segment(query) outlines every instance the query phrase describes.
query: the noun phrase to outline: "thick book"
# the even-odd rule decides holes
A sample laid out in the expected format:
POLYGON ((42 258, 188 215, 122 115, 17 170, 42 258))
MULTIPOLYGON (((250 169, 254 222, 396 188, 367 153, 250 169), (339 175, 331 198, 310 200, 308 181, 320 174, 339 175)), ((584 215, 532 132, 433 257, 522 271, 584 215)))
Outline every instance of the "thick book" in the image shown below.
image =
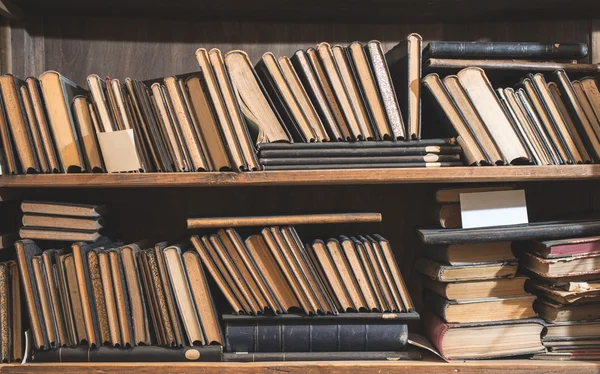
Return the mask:
POLYGON ((425 257, 444 264, 453 265, 465 265, 478 263, 514 261, 516 259, 512 251, 511 241, 500 241, 498 242, 472 243, 470 244, 456 244, 445 246, 440 246, 430 245, 423 248, 425 257))
POLYGON ((588 53, 588 45, 585 43, 551 43, 529 42, 486 42, 464 41, 430 41, 427 46, 423 49, 423 58, 426 60, 430 58, 462 58, 487 59, 528 59, 551 60, 577 60, 586 57, 588 53))
POLYGON ((423 299, 425 305, 429 311, 433 311, 445 321, 453 323, 469 323, 501 321, 536 317, 536 313, 533 308, 533 304, 536 296, 530 295, 490 298, 465 299, 461 300, 448 300, 441 296, 429 290, 425 290, 423 299))
POLYGON ((34 351, 32 357, 32 362, 37 363, 48 363, 103 362, 214 362, 218 362, 222 361, 222 348, 219 344, 212 346, 193 347, 173 348, 168 348, 153 346, 140 346, 129 348, 115 348, 107 347, 89 348, 84 346, 73 348, 61 348, 44 351, 34 351))
POLYGON ((555 323, 546 325, 546 332, 542 336, 543 341, 561 340, 583 338, 590 338, 600 336, 600 323, 599 319, 594 321, 568 322, 555 323))
POLYGON ((21 209, 23 213, 27 213, 49 215, 64 216, 83 217, 94 218, 99 217, 106 213, 106 206, 102 205, 92 205, 69 203, 48 202, 38 201, 26 201, 28 200, 22 202, 21 209))
POLYGON ((40 227, 23 227, 19 230, 19 234, 22 239, 43 240, 49 240, 69 242, 93 242, 97 241, 103 237, 98 231, 78 230, 64 229, 40 227))
POLYGON ((449 300, 457 300, 487 298, 497 298, 515 296, 521 296, 529 294, 524 289, 525 282, 528 278, 519 276, 512 278, 502 278, 486 280, 448 282, 437 281, 429 278, 425 278, 423 287, 449 300))
POLYGON ((581 283, 574 282, 551 284, 537 283, 532 281, 528 283, 528 290, 532 293, 537 295, 545 299, 550 300, 563 305, 572 304, 600 303, 600 281, 592 281, 581 283))
POLYGON ((600 73, 600 67, 596 64, 576 64, 569 62, 548 62, 542 61, 520 60, 479 59, 461 59, 439 58, 431 58, 424 61, 423 68, 425 72, 434 71, 447 70, 452 72, 469 67, 475 67, 490 71, 499 70, 503 72, 509 71, 522 72, 552 72, 558 70, 563 70, 569 73, 594 75, 600 73))
POLYGON ((502 226, 484 228, 462 229, 418 229, 419 235, 424 244, 444 244, 477 243, 492 241, 544 240, 555 239, 570 237, 576 237, 596 235, 600 234, 600 220, 565 220, 563 221, 554 221, 530 223, 522 225, 502 226))
POLYGON ((101 218, 96 219, 92 218, 83 218, 63 216, 30 214, 24 214, 22 220, 23 225, 26 227, 42 227, 51 229, 53 228, 57 228, 73 230, 80 230, 97 231, 103 229, 103 219, 101 218))
POLYGON ((451 266, 440 263, 424 258, 418 258, 416 265, 416 269, 423 274, 432 279, 443 282, 461 281, 468 280, 480 280, 500 278, 514 277, 518 268, 517 261, 497 262, 478 264, 471 264, 451 266))
POLYGON ((223 362, 253 362, 308 361, 393 361, 416 360, 422 360, 421 353, 417 351, 406 351, 402 352, 288 352, 254 353, 223 353, 223 362))
POLYGON ((552 258, 565 257, 596 253, 600 253, 600 236, 590 236, 592 237, 587 237, 541 241, 533 241, 528 245, 536 255, 545 258, 552 258))
MULTIPOLYGON (((350 318, 337 318, 337 316, 326 316, 310 317, 295 315, 283 315, 274 317, 262 316, 255 317, 236 315, 223 315, 223 320, 225 324, 225 352, 258 352, 262 353, 275 352, 311 352, 370 351, 402 351, 406 350, 408 334, 407 326, 404 321, 392 318, 388 319, 385 314, 380 314, 375 318, 361 319, 366 313, 359 313, 350 318)), ((399 314, 390 314, 391 317, 399 314)))
POLYGON ((432 313, 427 313, 424 317, 425 334, 438 350, 441 356, 449 360, 472 359, 484 359, 531 354, 545 351, 540 338, 543 328, 543 321, 538 319, 528 319, 482 323, 463 323, 459 324, 445 323, 437 316, 432 313), (477 339, 473 339, 473 334, 477 334, 477 339), (465 341, 469 341, 471 344, 465 345, 465 341))
POLYGON ((421 135, 421 101, 420 84, 422 73, 422 37, 418 34, 414 33, 408 35, 405 39, 385 54, 390 73, 395 86, 403 117, 406 123, 406 138, 411 139, 419 139, 421 135))
POLYGON ((562 322, 592 320, 600 319, 600 303, 584 304, 575 305, 577 304, 562 305, 552 301, 537 299, 534 304, 534 308, 541 318, 551 323, 562 322))
POLYGON ((349 163, 319 164, 297 165, 264 165, 264 170, 303 170, 346 169, 375 169, 398 168, 430 168, 451 167, 464 166, 463 162, 458 162, 414 162, 397 164, 399 163, 349 163))
POLYGON ((560 279, 564 280, 579 277, 584 277, 587 279, 592 279, 597 276, 600 276, 600 253, 596 253, 554 258, 545 258, 539 257, 534 254, 525 252, 520 257, 520 264, 525 268, 541 277, 549 279, 560 279))

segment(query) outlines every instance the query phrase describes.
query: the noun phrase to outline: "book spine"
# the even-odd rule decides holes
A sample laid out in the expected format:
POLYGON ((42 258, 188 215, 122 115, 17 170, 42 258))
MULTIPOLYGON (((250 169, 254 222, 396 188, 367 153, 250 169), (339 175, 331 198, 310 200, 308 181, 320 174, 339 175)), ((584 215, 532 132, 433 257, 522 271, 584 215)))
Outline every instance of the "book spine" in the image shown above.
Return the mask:
POLYGON ((91 349, 87 347, 65 348, 60 348, 43 351, 34 351, 32 362, 37 363, 72 362, 218 362, 222 361, 222 347, 219 345, 209 345, 211 346, 174 348, 168 348, 153 346, 138 346, 131 348, 122 348, 100 347, 95 349, 91 349))
POLYGON ((390 360, 394 361, 401 360, 422 360, 420 352, 414 351, 409 352, 304 352, 282 353, 223 353, 223 361, 228 362, 250 362, 295 361, 352 361, 375 360, 390 360))
POLYGON ((463 166, 463 162, 419 162, 417 163, 382 163, 360 164, 326 164, 294 165, 264 165, 264 170, 314 170, 329 169, 327 170, 336 169, 370 169, 393 168, 429 168, 450 167, 463 166))
POLYGON ((588 48, 586 44, 582 43, 569 43, 555 44, 533 43, 518 43, 520 42, 511 43, 476 42, 431 42, 428 47, 427 52, 427 57, 446 58, 451 58, 455 57, 460 58, 466 57, 479 58, 523 58, 557 60, 567 60, 584 58, 588 53, 588 48))
POLYGON ((401 142, 384 140, 380 141, 343 142, 300 143, 263 143, 259 144, 259 150, 286 150, 309 149, 352 149, 375 148, 379 149, 384 148, 403 148, 429 146, 452 146, 457 144, 455 138, 440 138, 436 139, 426 139, 405 141, 401 142))
POLYGON ((245 352, 252 353, 257 352, 264 353, 277 352, 281 353, 298 352, 388 351, 405 351, 408 335, 407 325, 399 323, 376 323, 372 321, 368 323, 352 322, 341 324, 337 323, 329 324, 315 322, 301 323, 284 323, 278 324, 258 322, 253 323, 235 324, 226 322, 225 335, 225 352, 245 352))

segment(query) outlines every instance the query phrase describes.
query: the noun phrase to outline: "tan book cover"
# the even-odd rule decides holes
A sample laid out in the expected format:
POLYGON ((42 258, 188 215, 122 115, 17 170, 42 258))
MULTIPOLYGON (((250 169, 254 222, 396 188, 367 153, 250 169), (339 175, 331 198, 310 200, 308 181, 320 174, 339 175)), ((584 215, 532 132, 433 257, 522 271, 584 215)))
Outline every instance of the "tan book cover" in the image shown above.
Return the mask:
POLYGON ((83 154, 91 172, 105 172, 102 157, 93 123, 90 115, 88 102, 85 96, 76 96, 73 100, 72 106, 75 119, 78 126, 79 134, 83 150, 83 154))
POLYGON ((123 346, 120 333, 119 320, 111 271, 109 255, 107 252, 99 252, 98 257, 100 274, 104 297, 104 303, 106 307, 110 341, 113 346, 123 346))
POLYGON ((173 332, 175 341, 174 340, 174 345, 178 347, 182 346, 184 342, 183 328, 180 322, 180 318, 176 309, 176 304, 174 298, 173 290, 168 275, 164 259, 163 249, 167 247, 167 243, 157 243, 154 247, 154 253, 157 267, 165 297, 165 301, 168 311, 173 332))
POLYGON ((26 85, 22 85, 19 89, 23 106, 26 116, 27 121, 26 121, 29 128, 30 139, 40 167, 40 171, 46 173, 50 172, 47 158, 45 153, 39 128, 35 114, 30 94, 26 85))

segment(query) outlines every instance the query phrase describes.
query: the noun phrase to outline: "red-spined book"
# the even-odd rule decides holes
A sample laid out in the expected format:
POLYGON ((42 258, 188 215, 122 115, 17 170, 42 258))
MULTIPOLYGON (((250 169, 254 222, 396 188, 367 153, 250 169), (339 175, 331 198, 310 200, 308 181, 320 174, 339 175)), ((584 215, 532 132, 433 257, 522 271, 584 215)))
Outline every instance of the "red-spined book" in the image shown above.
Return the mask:
POLYGON ((441 356, 448 360, 469 359, 485 359, 501 357, 533 354, 546 351, 541 341, 541 334, 543 327, 543 321, 539 319, 526 319, 480 323, 463 323, 457 324, 445 323, 435 314, 427 312, 423 315, 424 330, 427 337, 438 350, 441 356))
POLYGON ((546 258, 554 258, 596 253, 600 253, 600 236, 593 236, 589 237, 577 238, 537 242, 536 241, 532 242, 534 252, 540 256, 546 258))

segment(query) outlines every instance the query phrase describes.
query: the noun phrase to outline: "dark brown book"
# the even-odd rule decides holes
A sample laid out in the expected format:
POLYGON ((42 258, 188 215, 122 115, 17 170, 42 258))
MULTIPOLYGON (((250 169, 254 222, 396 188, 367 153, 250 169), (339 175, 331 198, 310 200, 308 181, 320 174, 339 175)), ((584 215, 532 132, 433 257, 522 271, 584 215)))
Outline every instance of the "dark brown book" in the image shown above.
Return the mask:
POLYGON ((144 251, 138 256, 145 257, 144 261, 147 267, 146 274, 148 282, 143 285, 150 295, 153 297, 156 310, 154 320, 156 325, 158 325, 163 337, 163 344, 167 346, 174 346, 176 342, 173 326, 171 320, 169 309, 167 306, 167 300, 158 265, 154 248, 151 248, 144 251))
POLYGON ((19 89, 19 93, 21 97, 23 108, 26 115, 26 121, 29 127, 29 134, 30 134, 34 152, 36 154, 40 169, 40 172, 47 173, 49 172, 49 168, 48 161, 45 154, 42 142, 42 140, 38 124, 35 115, 30 94, 26 85, 21 85, 19 89))
POLYGON ((419 34, 411 33, 397 45, 386 53, 385 57, 387 61, 392 78, 397 89, 398 98, 403 117, 405 119, 407 128, 406 130, 407 138, 414 139, 420 139, 421 131, 421 101, 420 84, 422 73, 422 38, 419 34))
POLYGON ((106 207, 102 205, 93 205, 81 204, 63 203, 39 201, 32 201, 26 200, 21 203, 21 209, 23 213, 28 213, 50 215, 84 217, 99 217, 106 213, 106 207))
POLYGON ((567 63, 559 62, 533 61, 525 60, 505 60, 483 59, 464 59, 430 58, 424 62, 423 69, 428 71, 442 69, 457 70, 472 67, 476 67, 488 70, 510 70, 528 72, 532 71, 547 72, 552 72, 558 70, 563 70, 570 73, 587 74, 598 74, 600 70, 597 64, 590 64, 566 62, 567 63))

